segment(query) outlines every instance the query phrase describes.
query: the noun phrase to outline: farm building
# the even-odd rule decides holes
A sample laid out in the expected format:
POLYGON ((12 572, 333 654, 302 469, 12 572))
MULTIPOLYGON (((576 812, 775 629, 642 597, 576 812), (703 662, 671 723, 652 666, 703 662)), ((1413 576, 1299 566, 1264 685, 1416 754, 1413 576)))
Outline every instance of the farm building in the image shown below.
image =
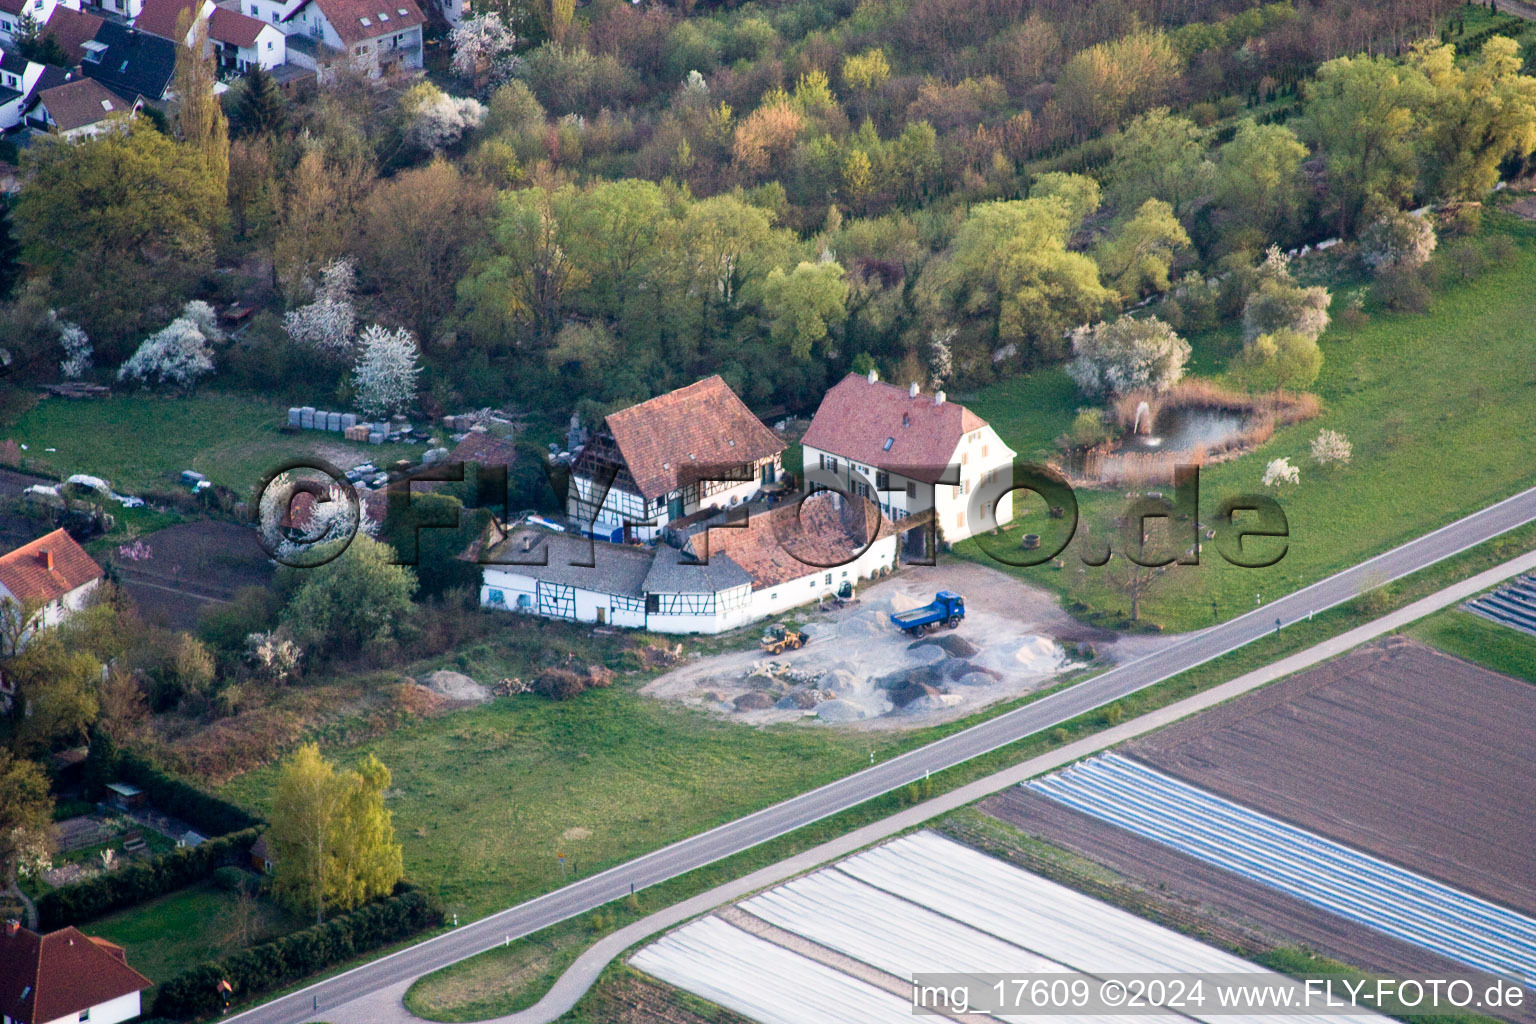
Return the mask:
POLYGON ((0 928, 0 1023, 11 1024, 88 1021, 92 1024, 118 1024, 141 1015, 140 993, 152 983, 128 965, 123 948, 100 938, 90 938, 71 926, 41 936, 11 921, 0 928))
POLYGON ((870 502, 852 503, 833 493, 825 492, 741 517, 724 512, 690 527, 679 548, 660 543, 650 550, 523 527, 487 553, 482 590, 483 606, 597 624, 609 624, 672 633, 720 633, 832 594, 844 583, 855 583, 890 570, 896 559, 896 533, 870 502))
POLYGON ((751 499, 763 487, 778 480, 785 444, 752 413, 718 375, 609 415, 575 460, 567 503, 567 515, 592 535, 609 541, 654 540, 668 524, 712 506, 727 508, 751 499))
POLYGON ((802 441, 806 487, 832 487, 879 503, 883 513, 904 530, 903 519, 933 517, 944 538, 953 542, 994 528, 1011 520, 1012 461, 1015 455, 987 422, 963 406, 948 401, 944 391, 924 395, 915 383, 905 389, 881 382, 872 370, 867 376, 850 374, 826 393, 802 441))
POLYGON ((37 617, 26 633, 57 625, 73 612, 79 610, 103 577, 103 570, 65 530, 58 529, 0 557, 0 599, 9 598, 25 609, 35 609, 37 617))

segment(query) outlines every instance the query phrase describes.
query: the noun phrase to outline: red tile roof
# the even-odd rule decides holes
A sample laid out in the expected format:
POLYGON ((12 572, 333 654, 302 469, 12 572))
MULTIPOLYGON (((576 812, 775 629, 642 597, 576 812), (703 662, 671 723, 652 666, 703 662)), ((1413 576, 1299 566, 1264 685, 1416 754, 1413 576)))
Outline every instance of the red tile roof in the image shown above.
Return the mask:
POLYGON ((871 535, 890 536, 895 529, 874 503, 860 499, 846 499, 832 492, 817 492, 800 501, 786 503, 764 512, 752 512, 744 526, 711 529, 704 540, 696 533, 689 542, 695 556, 711 560, 724 555, 751 575, 754 590, 781 585, 852 561, 872 543, 871 535))
POLYGON ((20 1024, 42 1024, 66 1016, 73 1018, 80 1011, 150 987, 150 980, 127 965, 123 950, 111 943, 87 937, 73 926, 41 936, 29 929, 0 924, 0 1012, 20 1024))
MULTIPOLYGON (((308 0, 316 5, 348 47, 379 37, 391 35, 424 23, 426 19, 414 0, 308 0)), ((300 4, 287 18, 295 16, 307 4, 300 4)))
POLYGON ((938 483, 964 434, 987 427, 987 422, 964 407, 920 392, 913 398, 906 389, 851 373, 826 393, 801 443, 865 465, 887 469, 906 477, 930 483, 938 483))
POLYGON ((141 12, 133 23, 133 28, 182 44, 185 38, 177 36, 178 21, 184 13, 201 7, 202 0, 144 0, 141 12))
POLYGON ((268 24, 238 11, 220 7, 216 7, 209 21, 209 36, 219 42, 243 48, 255 48, 259 34, 268 24))
POLYGON ((83 44, 93 40, 103 21, 99 16, 65 7, 61 4, 55 7, 42 31, 44 37, 52 36, 64 51, 71 66, 78 65, 84 56, 83 44))
POLYGON ((651 501, 697 479, 701 468, 748 464, 774 456, 787 445, 752 413, 718 374, 608 416, 606 424, 641 495, 651 501))
POLYGON ((38 97, 61 133, 94 124, 116 114, 128 114, 134 106, 124 101, 94 79, 80 78, 39 92, 38 97))
POLYGON ((446 457, 449 463, 459 462, 485 466, 511 466, 517 459, 515 440, 509 437, 497 437, 486 432, 471 430, 446 457))
POLYGON ((104 571, 62 528, 12 551, 0 558, 0 583, 17 601, 44 603, 52 601, 102 576, 104 571))

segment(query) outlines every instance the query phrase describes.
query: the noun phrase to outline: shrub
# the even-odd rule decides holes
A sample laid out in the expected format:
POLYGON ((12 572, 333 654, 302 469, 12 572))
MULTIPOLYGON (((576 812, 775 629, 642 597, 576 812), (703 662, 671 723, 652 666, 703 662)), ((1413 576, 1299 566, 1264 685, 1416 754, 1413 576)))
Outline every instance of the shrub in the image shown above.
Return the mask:
POLYGON ((1155 317, 1137 318, 1123 315, 1115 321, 1077 328, 1071 335, 1073 357, 1066 370, 1082 391, 1087 395, 1121 394, 1141 387, 1163 392, 1182 377, 1190 352, 1189 344, 1167 324, 1155 317))
POLYGON ((320 924, 278 939, 190 969, 159 985, 152 1008, 153 1015, 174 1020, 215 1015, 223 1011, 223 1002, 216 988, 220 979, 227 980, 234 989, 234 999, 250 998, 442 923, 443 913, 435 901, 409 884, 401 882, 391 897, 369 904, 320 924))
POLYGON ((1437 240, 1433 226, 1427 218, 1394 210, 1377 219, 1362 232, 1359 241, 1360 260, 1367 270, 1377 276, 1421 267, 1428 261, 1436 246, 1437 240))
POLYGON ((186 822, 206 836, 219 836, 254 828, 264 822, 236 805, 210 795, 187 783, 168 775, 138 755, 127 752, 109 752, 99 755, 97 746, 92 746, 88 774, 94 779, 126 781, 143 790, 148 800, 157 810, 186 822))
POLYGON ((227 865, 215 869, 212 876, 214 885, 222 891, 234 893, 254 893, 259 887, 259 881, 248 871, 232 865, 227 865))
POLYGON ((1414 270, 1400 269, 1384 273, 1378 277, 1372 288, 1373 297, 1384 307, 1398 312, 1421 313, 1427 309, 1430 301, 1430 292, 1420 273, 1414 270))

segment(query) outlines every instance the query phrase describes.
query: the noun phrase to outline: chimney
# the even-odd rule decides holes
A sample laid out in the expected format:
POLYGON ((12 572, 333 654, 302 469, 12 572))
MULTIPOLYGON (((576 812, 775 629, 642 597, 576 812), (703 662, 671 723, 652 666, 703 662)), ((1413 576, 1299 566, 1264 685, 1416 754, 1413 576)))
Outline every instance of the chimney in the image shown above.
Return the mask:
POLYGON ((14 937, 19 933, 20 927, 19 921, 15 919, 10 919, 6 921, 5 930, 7 937, 14 937))
POLYGON ((946 393, 942 390, 940 390, 935 392, 934 401, 936 406, 940 406, 944 404, 946 400, 946 393))
POLYGON ((522 552, 526 553, 531 551, 534 539, 531 534, 524 534, 522 538, 522 552))
POLYGON ((877 383, 879 379, 878 370, 872 367, 868 372, 867 377, 868 382, 871 384, 877 383))
POLYGON ((915 381, 909 384, 909 398, 915 399, 919 393, 919 384, 915 381))
POLYGON ((46 570, 50 571, 54 571, 54 557, 51 549, 43 549, 41 552, 41 559, 46 570))

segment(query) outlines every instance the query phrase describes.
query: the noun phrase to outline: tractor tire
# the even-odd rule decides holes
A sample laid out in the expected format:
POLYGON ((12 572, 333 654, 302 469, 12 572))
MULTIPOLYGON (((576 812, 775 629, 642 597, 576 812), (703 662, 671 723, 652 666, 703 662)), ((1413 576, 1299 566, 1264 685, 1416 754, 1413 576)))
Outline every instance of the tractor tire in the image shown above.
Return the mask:
POLYGON ((951 616, 947 621, 948 628, 952 630, 957 628, 961 620, 959 616, 951 616))
POLYGON ((798 649, 804 646, 804 641, 798 638, 796 638, 790 642, 791 649, 798 649))

